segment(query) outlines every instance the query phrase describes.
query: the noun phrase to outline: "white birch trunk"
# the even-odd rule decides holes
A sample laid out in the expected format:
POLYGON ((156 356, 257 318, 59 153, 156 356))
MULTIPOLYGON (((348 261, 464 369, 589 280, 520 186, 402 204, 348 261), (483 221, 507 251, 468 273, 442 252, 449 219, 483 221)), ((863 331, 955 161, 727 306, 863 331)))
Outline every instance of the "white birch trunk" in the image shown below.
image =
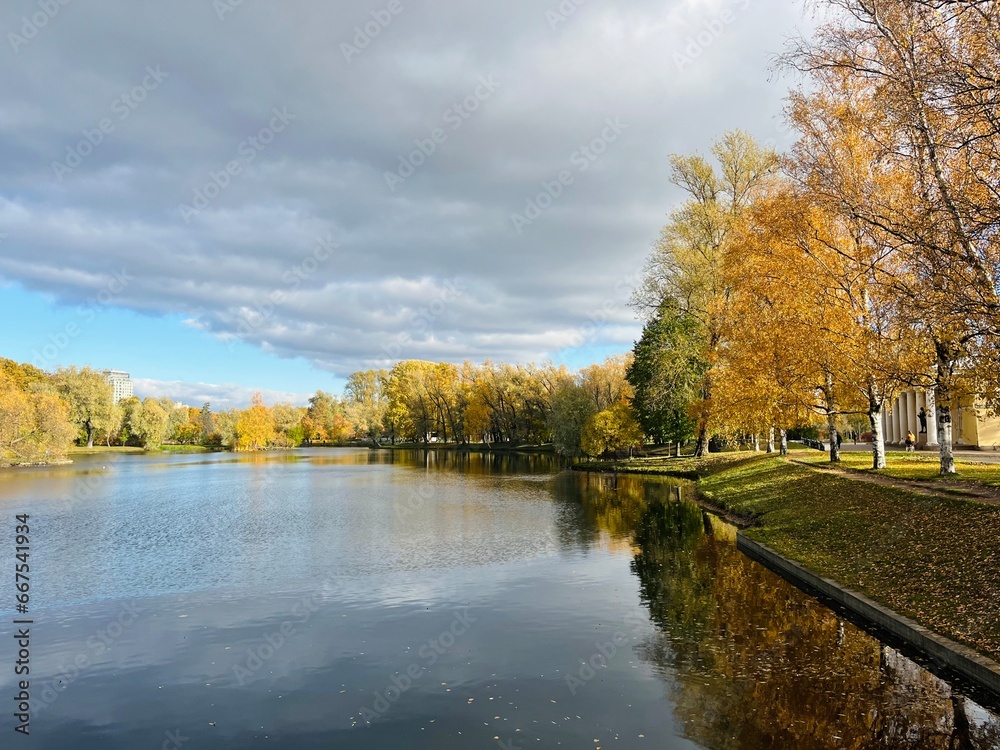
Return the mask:
POLYGON ((956 474, 953 446, 953 436, 950 383, 949 379, 952 371, 953 359, 950 354, 950 349, 946 342, 934 342, 937 353, 937 366, 935 396, 937 415, 937 433, 939 445, 940 467, 940 474, 945 475, 956 474))
POLYGON ((872 404, 869 410, 869 419, 871 427, 873 446, 873 468, 876 470, 885 469, 887 465, 886 458, 885 439, 882 422, 882 414, 883 406, 880 404, 876 405, 872 404))

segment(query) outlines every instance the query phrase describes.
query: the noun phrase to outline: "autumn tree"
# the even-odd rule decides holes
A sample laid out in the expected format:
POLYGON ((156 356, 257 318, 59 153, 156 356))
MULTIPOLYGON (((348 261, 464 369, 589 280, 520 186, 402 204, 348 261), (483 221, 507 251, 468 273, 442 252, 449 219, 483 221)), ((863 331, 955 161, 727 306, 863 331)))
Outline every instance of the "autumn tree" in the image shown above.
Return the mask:
POLYGON ((647 268, 643 285, 637 292, 634 304, 651 319, 666 299, 674 299, 683 311, 698 320, 702 334, 701 356, 708 364, 698 388, 698 399, 692 408, 697 423, 695 456, 707 454, 712 421, 713 368, 722 340, 713 311, 715 304, 727 294, 725 279, 721 274, 721 262, 727 250, 732 231, 742 213, 777 165, 778 157, 774 152, 761 146, 745 133, 734 131, 725 134, 712 150, 715 166, 702 156, 672 156, 671 161, 671 180, 688 194, 687 200, 671 213, 669 222, 663 229, 647 268))
POLYGON ((610 408, 618 402, 630 400, 635 393, 627 375, 633 360, 633 354, 629 353, 609 357, 603 362, 594 364, 582 369, 579 374, 579 384, 591 399, 596 411, 602 411, 610 408))
POLYGON ((995 82, 998 78, 997 15, 989 3, 912 3, 903 0, 826 0, 833 16, 811 39, 799 41, 785 60, 808 75, 808 86, 791 96, 792 121, 803 135, 795 151, 796 161, 811 173, 814 190, 841 206, 841 212, 889 238, 910 272, 900 277, 897 294, 913 307, 913 319, 925 333, 934 353, 930 376, 935 394, 942 473, 953 473, 952 412, 961 396, 974 391, 994 407, 1000 402, 1000 386, 995 357, 1000 330, 997 278, 1000 271, 1000 248, 994 239, 1000 208, 995 82), (829 144, 840 134, 852 130, 873 153, 866 173, 845 172, 843 162, 830 156, 829 144))
POLYGON ((59 394, 69 404, 71 421, 84 433, 87 447, 93 447, 95 434, 102 429, 106 429, 112 415, 113 399, 113 388, 100 373, 86 367, 81 369, 71 367, 57 371, 54 381, 59 394))
POLYGON ((359 434, 367 436, 376 448, 379 444, 379 440, 383 434, 387 407, 387 400, 385 390, 388 374, 383 370, 369 370, 350 374, 345 389, 347 415, 359 434))
POLYGON ((897 297, 893 281, 904 271, 896 266, 896 256, 876 235, 849 218, 837 214, 804 185, 785 178, 746 211, 722 270, 729 280, 730 293, 717 311, 725 346, 720 357, 716 406, 734 428, 750 426, 756 433, 777 424, 783 427, 808 421, 806 410, 823 415, 830 433, 831 460, 838 461, 837 437, 842 418, 863 414, 872 428, 875 468, 885 468, 885 451, 881 429, 883 409, 901 388, 915 380, 926 363, 927 353, 902 310, 905 302, 897 297))
POLYGON ((30 364, 17 362, 0 356, 0 377, 6 377, 15 389, 27 392, 34 386, 43 386, 49 382, 49 375, 42 370, 30 364))
POLYGON ((230 409, 223 412, 219 412, 215 414, 216 429, 219 439, 221 445, 230 447, 235 449, 237 441, 237 425, 241 415, 240 411, 235 409, 230 409))
POLYGON ((636 420, 634 410, 624 401, 620 401, 608 408, 592 415, 586 422, 581 437, 581 447, 584 453, 592 456, 615 455, 641 448, 644 442, 644 437, 642 429, 636 420))
POLYGON ((561 455, 572 457, 580 456, 584 452, 582 446, 583 433, 588 421, 597 411, 592 394, 576 382, 565 382, 556 392, 553 399, 550 425, 554 450, 561 455))
POLYGON ((0 367, 0 465, 36 463, 65 455, 77 433, 70 419, 69 407, 60 397, 53 393, 33 389, 34 379, 12 377, 9 369, 0 367))
POLYGON ((131 409, 127 410, 128 428, 130 434, 140 446, 147 450, 154 450, 160 447, 168 435, 170 416, 160 401, 152 398, 146 398, 140 404, 136 398, 131 405, 131 409))
POLYGON ((250 407, 240 413, 235 426, 236 439, 234 450, 239 451, 255 451, 266 450, 272 443, 276 434, 276 429, 274 417, 270 409, 264 403, 261 392, 255 392, 252 396, 250 407))
POLYGON ((306 437, 302 424, 303 419, 307 413, 306 408, 297 407, 289 403, 277 403, 271 409, 275 430, 275 435, 271 443, 276 447, 288 448, 300 446, 306 437))

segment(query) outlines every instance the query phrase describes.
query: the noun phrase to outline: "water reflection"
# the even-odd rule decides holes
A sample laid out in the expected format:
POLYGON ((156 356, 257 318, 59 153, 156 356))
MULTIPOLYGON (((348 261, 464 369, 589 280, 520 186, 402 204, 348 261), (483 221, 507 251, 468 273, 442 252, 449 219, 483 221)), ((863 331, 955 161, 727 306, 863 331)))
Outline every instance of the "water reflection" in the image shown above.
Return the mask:
POLYGON ((588 518, 611 534, 621 535, 632 528, 637 551, 631 564, 657 632, 636 650, 663 675, 675 706, 674 713, 686 736, 709 748, 934 748, 964 750, 1000 747, 1000 720, 910 660, 849 623, 739 552, 735 546, 735 530, 684 498, 678 484, 620 477, 617 488, 606 478, 580 480, 580 494, 588 518))
MULTIPOLYGON (((32 513, 38 635, 32 656, 35 686, 58 685, 58 698, 39 715, 30 747, 159 748, 170 730, 191 738, 183 750, 237 748, 268 742, 282 747, 451 749, 512 747, 721 748, 999 748, 997 719, 904 657, 862 632, 735 550, 733 529, 691 504, 686 482, 577 474, 546 455, 312 449, 262 455, 86 456, 70 467, 0 473, 0 503, 7 511, 32 513), (390 710, 367 722, 360 713, 414 664, 424 669, 390 710), (420 648, 443 634, 461 610, 477 618, 473 626, 431 664, 420 648), (99 636, 134 602, 139 612, 107 649, 99 636), (250 662, 291 619, 295 631, 256 668, 250 662), (586 674, 600 644, 617 643, 615 655, 586 674), (316 608, 307 619, 294 613, 304 600, 316 608), (65 672, 83 654, 87 665, 77 675, 65 672), (585 683, 571 690, 566 679, 578 673, 585 683)), ((0 694, 10 694, 13 674, 0 670, 0 694)), ((0 622, 0 643, 12 635, 0 622)))

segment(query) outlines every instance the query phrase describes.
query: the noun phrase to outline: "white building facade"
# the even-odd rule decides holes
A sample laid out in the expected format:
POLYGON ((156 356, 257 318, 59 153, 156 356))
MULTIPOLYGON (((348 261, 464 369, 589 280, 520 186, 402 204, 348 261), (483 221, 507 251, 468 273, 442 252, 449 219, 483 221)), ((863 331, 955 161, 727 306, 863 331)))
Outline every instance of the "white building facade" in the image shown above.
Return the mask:
MULTIPOLYGON (((887 444, 904 445, 909 431, 916 437, 916 447, 938 448, 936 403, 933 389, 912 388, 901 392, 883 412, 882 423, 884 438, 887 444)), ((995 450, 1000 448, 1000 419, 990 416, 984 406, 968 403, 952 409, 953 446, 972 449, 995 450)))
POLYGON ((101 372, 112 386, 114 403, 117 403, 124 399, 130 398, 134 395, 133 384, 129 373, 115 370, 105 370, 101 372))

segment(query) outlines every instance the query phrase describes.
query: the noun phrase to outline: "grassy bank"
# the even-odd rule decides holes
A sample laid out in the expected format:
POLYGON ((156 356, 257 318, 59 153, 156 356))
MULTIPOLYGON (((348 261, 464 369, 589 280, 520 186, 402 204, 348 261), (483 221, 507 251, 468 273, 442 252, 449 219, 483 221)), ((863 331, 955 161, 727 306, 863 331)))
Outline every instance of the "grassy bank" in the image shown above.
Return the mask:
POLYGON ((995 532, 1000 519, 1000 507, 947 498, 919 495, 892 487, 859 482, 819 472, 775 458, 760 457, 710 474, 699 483, 699 489, 708 500, 755 522, 746 534, 826 577, 857 590, 940 633, 967 644, 996 659, 1000 658, 1000 538, 995 532))
POLYGON ((379 449, 394 450, 440 450, 483 453, 502 453, 506 452, 529 453, 555 453, 552 444, 529 444, 517 445, 474 443, 467 444, 445 443, 419 443, 399 443, 392 445, 381 445, 379 449))
MULTIPOLYGON (((1000 660, 1000 536, 996 532, 1000 519, 1000 506, 947 496, 948 485, 935 477, 935 457, 901 453, 890 455, 890 469, 879 473, 899 479, 926 480, 927 489, 942 489, 942 496, 920 494, 904 489, 823 473, 784 459, 752 453, 722 453, 698 460, 690 457, 635 459, 618 463, 620 473, 678 476, 697 480, 699 492, 708 503, 749 522, 746 534, 823 576, 854 589, 933 630, 1000 660)), ((960 479, 990 484, 1000 480, 1000 466, 959 462, 960 479)), ((824 453, 801 449, 793 451, 794 460, 830 466, 824 453)), ((844 453, 844 468, 864 471, 871 459, 868 454, 844 453)), ((612 462, 592 462, 573 467, 582 470, 613 471, 612 462)))
MULTIPOLYGON (((141 454, 149 451, 141 447, 121 446, 102 446, 96 445, 92 447, 71 447, 66 454, 70 457, 82 455, 109 454, 141 454)), ((221 449, 195 445, 163 445, 155 452, 188 453, 198 453, 216 451, 221 449)))
POLYGON ((69 457, 76 455, 90 455, 108 453, 118 453, 122 454, 137 453, 144 453, 145 449, 137 447, 107 446, 96 445, 92 447, 80 447, 74 446, 69 449, 67 453, 69 457))
POLYGON ((749 452, 714 453, 699 460, 691 456, 637 458, 618 461, 585 461, 573 466, 573 470, 605 473, 642 474, 676 477, 696 481, 760 458, 760 454, 749 452))

